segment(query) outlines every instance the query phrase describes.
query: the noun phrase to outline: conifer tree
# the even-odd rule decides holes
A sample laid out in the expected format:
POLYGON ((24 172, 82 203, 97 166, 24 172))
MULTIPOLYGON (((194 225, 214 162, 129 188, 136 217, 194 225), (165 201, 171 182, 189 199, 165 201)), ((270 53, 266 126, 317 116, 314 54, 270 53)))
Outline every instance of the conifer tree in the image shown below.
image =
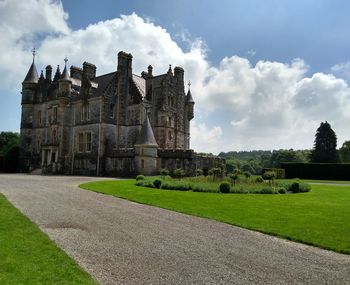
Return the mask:
POLYGON ((338 161, 338 157, 336 148, 337 146, 337 138, 335 133, 332 129, 329 123, 326 121, 325 123, 321 122, 320 126, 317 130, 315 137, 314 147, 311 154, 311 162, 320 162, 329 163, 338 161))

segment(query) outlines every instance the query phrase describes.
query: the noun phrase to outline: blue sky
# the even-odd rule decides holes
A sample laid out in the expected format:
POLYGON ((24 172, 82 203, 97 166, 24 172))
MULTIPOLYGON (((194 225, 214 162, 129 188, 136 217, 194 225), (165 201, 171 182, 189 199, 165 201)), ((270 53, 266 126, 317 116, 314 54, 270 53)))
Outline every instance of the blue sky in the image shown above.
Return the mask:
POLYGON ((191 128, 192 145, 195 150, 215 152, 233 150, 294 148, 312 148, 315 132, 321 121, 328 120, 338 135, 338 146, 350 138, 350 132, 347 125, 350 118, 350 93, 348 83, 350 76, 350 19, 348 15, 350 1, 286 1, 269 0, 221 1, 196 0, 162 1, 107 1, 77 0, 73 1, 35 0, 5 0, 0 3, 0 31, 3 36, 0 45, 0 58, 2 62, 0 69, 0 131, 20 129, 20 87, 31 61, 30 49, 34 46, 38 48, 37 67, 40 71, 47 64, 62 64, 65 54, 70 59, 69 64, 80 65, 85 60, 95 63, 100 74, 114 70, 117 50, 126 50, 134 55, 134 72, 139 73, 149 64, 153 65, 156 73, 166 72, 168 64, 179 65, 185 67, 186 79, 192 81, 192 92, 196 101, 196 116, 191 128))
POLYGON ((128 15, 134 12, 142 17, 152 19, 156 24, 166 28, 173 36, 186 30, 193 38, 200 37, 204 39, 209 49, 209 59, 214 63, 218 63, 223 57, 234 54, 245 57, 249 56, 248 51, 252 50, 256 52, 255 61, 259 59, 275 61, 288 62, 295 58, 303 58, 311 67, 311 71, 317 71, 328 72, 335 63, 349 60, 350 32, 349 1, 303 0, 290 1, 282 0, 268 0, 264 1, 256 0, 234 1, 230 0, 212 1, 207 0, 149 1, 114 1, 74 0, 76 1, 63 1, 63 5, 69 13, 69 24, 75 29, 83 28, 92 23, 118 17, 122 14, 128 15))

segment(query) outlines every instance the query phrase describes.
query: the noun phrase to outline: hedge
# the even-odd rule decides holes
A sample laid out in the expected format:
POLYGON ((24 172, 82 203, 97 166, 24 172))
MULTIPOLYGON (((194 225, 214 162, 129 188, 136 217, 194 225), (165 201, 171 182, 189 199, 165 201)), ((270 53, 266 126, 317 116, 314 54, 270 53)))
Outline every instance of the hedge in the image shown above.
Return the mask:
POLYGON ((281 163, 281 167, 286 170, 285 171, 286 178, 296 178, 307 179, 328 180, 350 180, 350 163, 345 164, 335 163, 281 163))

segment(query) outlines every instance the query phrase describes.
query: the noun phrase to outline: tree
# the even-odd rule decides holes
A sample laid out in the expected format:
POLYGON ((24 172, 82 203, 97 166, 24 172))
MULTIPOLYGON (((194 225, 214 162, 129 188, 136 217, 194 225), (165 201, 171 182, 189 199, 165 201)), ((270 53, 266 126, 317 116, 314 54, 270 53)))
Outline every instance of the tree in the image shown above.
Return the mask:
POLYGON ((6 154, 12 147, 20 145, 19 144, 19 135, 18 133, 10 132, 1 132, 0 135, 0 155, 4 155, 5 156, 6 154))
POLYGON ((337 143, 337 138, 335 133, 332 129, 329 123, 326 121, 325 123, 321 122, 320 126, 317 130, 315 137, 314 147, 311 153, 311 162, 326 162, 324 163, 336 162, 338 161, 337 150, 336 151, 337 143))
POLYGON ((231 185, 232 183, 232 181, 235 186, 236 181, 238 178, 238 173, 236 172, 232 173, 231 173, 229 177, 231 181, 231 185))
POLYGON ((166 176, 167 176, 169 175, 169 171, 168 170, 163 168, 163 169, 160 170, 159 173, 162 177, 163 179, 164 180, 166 176))
POLYGON ((272 171, 265 171, 267 172, 263 173, 262 177, 264 180, 268 180, 270 185, 271 185, 271 180, 272 182, 275 177, 276 179, 276 173, 272 171))
POLYGON ((350 141, 345 141, 342 146, 339 150, 339 156, 340 160, 342 163, 346 163, 350 162, 350 141))

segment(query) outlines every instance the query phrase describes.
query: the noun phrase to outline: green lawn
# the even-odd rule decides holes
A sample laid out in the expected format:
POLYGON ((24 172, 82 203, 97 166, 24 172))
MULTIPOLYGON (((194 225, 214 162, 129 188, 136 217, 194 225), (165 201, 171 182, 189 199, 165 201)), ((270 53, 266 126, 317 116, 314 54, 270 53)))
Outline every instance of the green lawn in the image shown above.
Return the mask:
POLYGON ((61 250, 34 224, 9 203, 4 196, 0 194, 0 284, 14 284, 18 285, 23 284, 87 284, 98 284, 85 272, 67 255, 61 250))
POLYGON ((336 251, 350 254, 350 186, 312 185, 312 192, 295 194, 230 194, 202 193, 186 191, 162 190, 134 186, 135 180, 92 182, 80 185, 81 188, 111 195, 137 202, 197 216, 204 217, 282 237, 336 251))

